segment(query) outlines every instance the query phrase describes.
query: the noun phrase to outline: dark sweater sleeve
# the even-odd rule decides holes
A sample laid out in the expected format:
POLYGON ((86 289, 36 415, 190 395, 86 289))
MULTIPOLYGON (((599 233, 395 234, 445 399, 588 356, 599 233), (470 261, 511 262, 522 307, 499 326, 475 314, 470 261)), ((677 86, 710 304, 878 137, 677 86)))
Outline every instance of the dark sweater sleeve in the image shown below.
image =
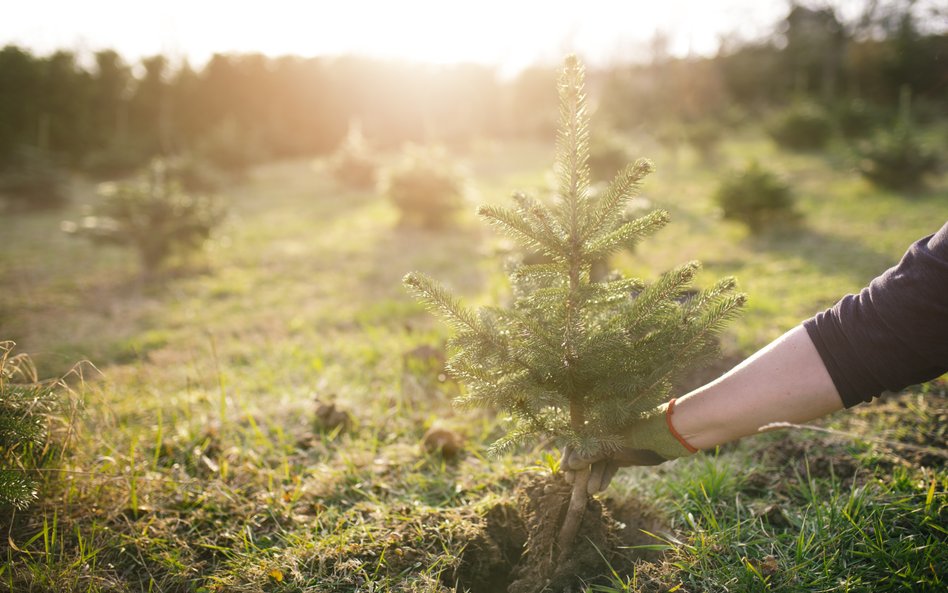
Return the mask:
POLYGON ((948 371, 948 222, 938 232, 914 243, 905 254, 899 264, 876 278, 858 294, 846 296, 830 309, 804 322, 805 327, 847 408, 877 396, 884 391, 897 391, 907 386, 931 380, 948 371))

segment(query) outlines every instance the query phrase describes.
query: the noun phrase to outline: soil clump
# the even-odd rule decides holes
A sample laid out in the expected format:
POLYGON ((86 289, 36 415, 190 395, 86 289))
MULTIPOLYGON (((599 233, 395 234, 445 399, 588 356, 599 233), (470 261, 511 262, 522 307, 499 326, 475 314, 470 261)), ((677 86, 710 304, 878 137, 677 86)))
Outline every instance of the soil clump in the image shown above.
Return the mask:
POLYGON ((654 532, 664 530, 665 524, 658 512, 645 503, 632 499, 620 501, 610 498, 590 498, 572 553, 566 561, 560 561, 556 541, 569 499, 571 486, 560 476, 524 476, 515 491, 515 501, 495 505, 484 516, 481 527, 466 545, 459 566, 446 577, 446 584, 457 585, 457 590, 475 593, 540 593, 577 593, 602 575, 609 573, 609 565, 619 570, 633 565, 636 560, 655 558, 627 547, 654 542, 640 530, 654 532))

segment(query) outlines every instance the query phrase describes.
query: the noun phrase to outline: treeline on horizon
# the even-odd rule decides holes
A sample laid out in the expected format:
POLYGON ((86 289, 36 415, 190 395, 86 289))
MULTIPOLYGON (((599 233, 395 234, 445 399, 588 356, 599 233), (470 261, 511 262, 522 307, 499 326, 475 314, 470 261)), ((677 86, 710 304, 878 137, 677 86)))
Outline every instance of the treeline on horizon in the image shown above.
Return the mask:
MULTIPOLYGON (((175 67, 162 55, 144 58, 136 69, 113 50, 97 51, 92 67, 83 67, 74 53, 64 50, 42 57, 13 45, 0 49, 0 170, 14 166, 21 150, 42 150, 70 167, 105 175, 131 171, 155 155, 200 154, 223 168, 237 168, 266 159, 330 152, 338 146, 352 120, 358 119, 368 140, 381 148, 415 140, 457 145, 477 139, 549 135, 555 126, 554 68, 530 67, 511 80, 502 80, 493 67, 476 65, 430 66, 358 57, 272 58, 257 54, 216 55, 198 70, 186 64, 175 67)), ((654 40, 651 63, 614 66, 589 72, 589 91, 603 118, 617 128, 722 120, 737 111, 753 115, 802 99, 820 102, 830 109, 856 101, 890 111, 907 88, 920 115, 948 113, 948 34, 922 32, 908 2, 895 11, 856 23, 842 23, 831 8, 792 7, 772 38, 722 47, 714 57, 673 58, 666 55, 660 36, 654 40)))

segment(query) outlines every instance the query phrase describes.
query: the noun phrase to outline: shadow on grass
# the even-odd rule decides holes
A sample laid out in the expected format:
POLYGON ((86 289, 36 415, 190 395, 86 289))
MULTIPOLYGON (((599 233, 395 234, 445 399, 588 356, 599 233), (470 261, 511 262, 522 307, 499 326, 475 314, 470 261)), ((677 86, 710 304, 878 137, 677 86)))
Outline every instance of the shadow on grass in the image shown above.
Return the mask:
POLYGON ((417 271, 427 274, 460 296, 475 294, 483 290, 486 279, 481 264, 484 258, 484 232, 473 223, 437 229, 428 229, 398 223, 376 242, 374 254, 375 262, 364 281, 390 296, 407 295, 400 281, 408 272, 417 271))
POLYGON ((794 227, 781 229, 749 238, 750 244, 755 251, 766 251, 782 257, 797 257, 805 260, 827 275, 846 275, 859 282, 865 283, 897 263, 901 255, 882 251, 872 247, 864 240, 855 240, 830 234, 812 229, 802 224, 794 227))

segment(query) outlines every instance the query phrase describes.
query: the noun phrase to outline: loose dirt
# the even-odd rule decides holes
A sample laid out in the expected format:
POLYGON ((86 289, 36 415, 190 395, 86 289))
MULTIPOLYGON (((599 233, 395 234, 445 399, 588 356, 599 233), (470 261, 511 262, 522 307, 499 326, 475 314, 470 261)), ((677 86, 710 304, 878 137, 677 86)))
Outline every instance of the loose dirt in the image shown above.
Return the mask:
POLYGON ((558 476, 528 476, 517 486, 514 503, 498 504, 486 513, 481 528, 466 546, 459 567, 446 577, 447 582, 471 593, 537 593, 541 592, 558 593, 577 592, 600 576, 609 573, 610 565, 620 573, 645 555, 627 547, 647 543, 655 543, 640 530, 652 532, 662 531, 665 525, 659 514, 645 503, 636 500, 590 499, 572 554, 566 561, 560 563, 555 543, 570 495, 570 486, 558 476))

